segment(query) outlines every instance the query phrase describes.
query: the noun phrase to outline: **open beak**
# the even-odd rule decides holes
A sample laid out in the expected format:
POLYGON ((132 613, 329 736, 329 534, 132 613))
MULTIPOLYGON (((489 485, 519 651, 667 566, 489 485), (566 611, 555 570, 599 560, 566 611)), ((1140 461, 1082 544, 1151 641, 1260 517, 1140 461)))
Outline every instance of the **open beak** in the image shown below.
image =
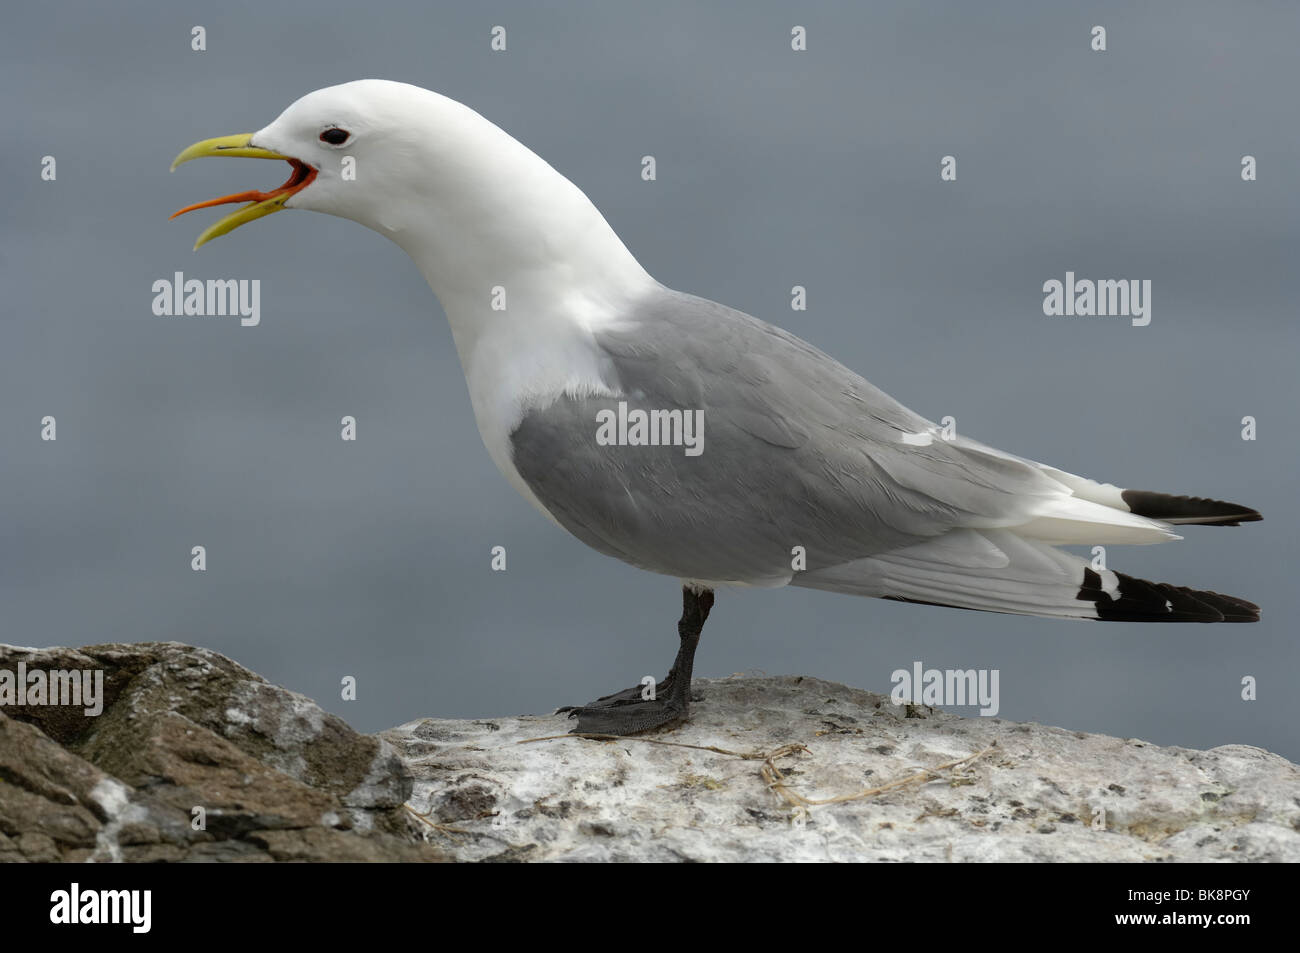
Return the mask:
POLYGON ((194 245, 195 250, 207 242, 231 231, 246 223, 281 210, 288 199, 311 183, 317 175, 317 170, 294 158, 250 145, 252 134, 242 134, 199 141, 181 152, 172 163, 171 170, 189 160, 206 156, 226 156, 277 159, 289 162, 292 168, 292 175, 283 185, 269 192, 247 191, 190 205, 174 213, 171 218, 195 210, 224 204, 245 202, 251 203, 223 218, 202 232, 194 245))

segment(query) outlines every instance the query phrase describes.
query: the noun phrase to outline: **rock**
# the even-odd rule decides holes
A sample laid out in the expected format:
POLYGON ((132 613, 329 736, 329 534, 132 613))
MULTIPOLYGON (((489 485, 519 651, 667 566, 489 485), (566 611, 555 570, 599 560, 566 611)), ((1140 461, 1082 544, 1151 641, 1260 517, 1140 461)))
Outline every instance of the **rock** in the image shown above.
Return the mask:
POLYGON ((591 740, 565 735, 573 722, 553 715, 470 721, 423 719, 375 736, 361 735, 305 698, 273 685, 219 654, 173 642, 37 650, 0 646, 0 670, 100 670, 103 674, 103 713, 88 717, 81 706, 0 706, 0 861, 371 861, 877 860, 1300 861, 1300 769, 1275 754, 1239 744, 1197 751, 991 718, 965 718, 808 677, 739 677, 696 681, 691 722, 641 739, 591 740), (205 829, 192 829, 193 808, 204 808, 205 829))
POLYGON ((695 681, 691 723, 644 738, 596 741, 570 737, 529 740, 564 733, 573 723, 555 715, 482 721, 421 720, 382 733, 409 763, 416 779, 411 805, 428 818, 427 837, 461 860, 670 861, 1300 861, 1300 769, 1279 756, 1243 744, 1198 751, 991 718, 964 718, 922 706, 898 707, 887 697, 808 677, 737 677, 695 681), (800 802, 839 796, 850 798, 821 806, 800 802))
POLYGON ((440 860, 446 855, 423 840, 405 803, 411 791, 411 776, 393 749, 379 738, 358 733, 308 699, 272 684, 216 653, 175 643, 140 643, 37 650, 0 646, 0 670, 103 672, 102 713, 87 716, 84 697, 78 705, 7 705, 0 709, 0 823, 0 860, 57 861, 340 860, 345 861, 440 860), (194 830, 195 808, 202 808, 203 825, 194 830))

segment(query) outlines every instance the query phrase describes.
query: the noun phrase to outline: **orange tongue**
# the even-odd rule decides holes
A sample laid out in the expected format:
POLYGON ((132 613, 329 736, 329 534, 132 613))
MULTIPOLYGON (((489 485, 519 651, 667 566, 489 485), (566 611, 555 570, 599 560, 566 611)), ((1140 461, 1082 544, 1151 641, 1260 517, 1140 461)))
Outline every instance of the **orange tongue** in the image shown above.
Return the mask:
POLYGON ((281 186, 269 192, 249 191, 234 194, 186 206, 169 216, 169 220, 194 210, 226 204, 246 202, 262 202, 279 196, 296 192, 305 187, 313 181, 317 173, 316 169, 307 167, 307 174, 299 180, 299 169, 296 165, 293 173, 288 181, 281 186))
POLYGON ((239 193, 194 204, 185 207, 172 214, 168 219, 173 219, 182 214, 199 209, 226 204, 244 202, 257 202, 265 200, 288 190, 281 188, 268 193, 257 191, 250 191, 239 193))

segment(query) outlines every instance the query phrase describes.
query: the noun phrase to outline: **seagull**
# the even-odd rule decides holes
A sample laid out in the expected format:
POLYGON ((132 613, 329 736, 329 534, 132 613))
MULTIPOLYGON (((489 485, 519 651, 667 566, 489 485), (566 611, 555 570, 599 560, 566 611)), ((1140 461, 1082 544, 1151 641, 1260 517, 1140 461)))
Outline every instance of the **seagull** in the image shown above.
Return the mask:
POLYGON ((955 608, 1065 619, 1134 622, 1255 622, 1259 607, 1236 597, 1136 579, 1057 548, 1073 544, 1145 544, 1180 539, 1172 530, 1183 524, 1232 526, 1262 518, 1248 507, 1212 499, 1119 488, 1016 456, 949 431, 911 411, 823 352, 779 328, 721 304, 668 288, 647 274, 584 192, 528 148, 469 107, 429 90, 393 81, 361 80, 310 92, 259 132, 203 140, 182 151, 171 168, 201 156, 283 159, 292 168, 287 182, 270 192, 246 191, 186 207, 175 214, 231 203, 248 203, 203 231, 194 247, 282 209, 306 209, 351 219, 393 240, 416 262, 447 315, 484 445, 507 481, 543 515, 597 551, 683 583, 678 652, 667 677, 566 709, 578 733, 629 736, 686 720, 695 652, 718 587, 801 587, 955 608))

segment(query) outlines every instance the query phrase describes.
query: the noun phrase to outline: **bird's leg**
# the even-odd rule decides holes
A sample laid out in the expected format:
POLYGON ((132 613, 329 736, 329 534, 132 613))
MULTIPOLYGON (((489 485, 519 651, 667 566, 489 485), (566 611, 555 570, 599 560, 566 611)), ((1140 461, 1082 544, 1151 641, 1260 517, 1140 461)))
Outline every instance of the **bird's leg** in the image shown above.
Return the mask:
POLYGON ((643 700, 641 684, 600 699, 588 705, 563 709, 579 721, 574 733, 629 735, 646 731, 686 718, 688 711, 694 657, 703 627, 714 601, 714 591, 683 586, 683 612, 678 624, 680 644, 676 658, 667 676, 656 685, 654 700, 643 700))

